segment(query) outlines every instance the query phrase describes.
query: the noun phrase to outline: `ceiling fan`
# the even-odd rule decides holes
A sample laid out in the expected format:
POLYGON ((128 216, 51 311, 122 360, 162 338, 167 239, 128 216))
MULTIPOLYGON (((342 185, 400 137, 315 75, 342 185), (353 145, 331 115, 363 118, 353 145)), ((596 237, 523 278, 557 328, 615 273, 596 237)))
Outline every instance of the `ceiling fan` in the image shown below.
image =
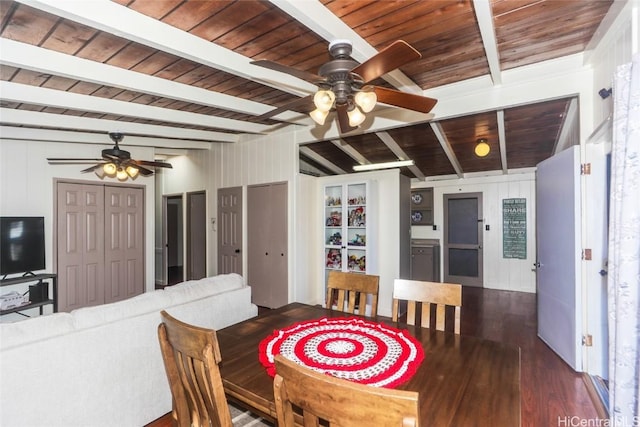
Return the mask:
POLYGON ((120 132, 109 132, 109 136, 115 144, 113 148, 102 150, 102 158, 46 158, 50 164, 77 164, 98 162, 96 164, 81 171, 83 173, 94 172, 102 178, 103 176, 116 177, 123 182, 129 178, 135 179, 140 174, 144 176, 148 176, 153 175, 154 171, 150 168, 160 167, 165 168, 173 168, 170 163, 156 161, 136 160, 132 158, 129 151, 123 150, 119 147, 119 143, 123 140, 124 134, 120 132))
POLYGON ((301 98, 270 111, 257 118, 264 119, 298 107, 315 105, 316 109, 309 114, 318 124, 323 125, 329 112, 336 110, 340 132, 345 133, 356 129, 365 119, 364 113, 372 111, 377 101, 383 103, 425 113, 429 113, 438 101, 435 99, 370 84, 370 82, 399 67, 423 57, 418 51, 403 40, 398 40, 361 64, 351 59, 352 45, 349 40, 339 39, 330 43, 329 52, 333 59, 320 67, 318 75, 267 60, 252 61, 251 64, 286 73, 317 85, 320 89, 314 94, 301 98))

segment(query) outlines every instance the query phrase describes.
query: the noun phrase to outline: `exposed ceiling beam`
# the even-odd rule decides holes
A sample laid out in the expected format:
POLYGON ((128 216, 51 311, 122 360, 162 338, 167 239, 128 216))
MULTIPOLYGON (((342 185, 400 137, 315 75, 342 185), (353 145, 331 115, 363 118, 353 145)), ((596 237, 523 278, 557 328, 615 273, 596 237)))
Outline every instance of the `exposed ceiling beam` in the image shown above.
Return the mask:
POLYGON ((474 9, 478 23, 491 77, 494 85, 498 85, 502 83, 499 55, 491 5, 488 0, 473 0, 474 9))
POLYGON ((343 151, 360 164, 368 164, 371 162, 363 156, 360 152, 355 149, 350 145, 341 139, 334 139, 330 141, 343 151))
POLYGON ((316 90, 315 85, 289 75, 264 68, 250 65, 252 59, 152 18, 139 13, 129 8, 108 0, 76 1, 42 0, 16 0, 21 3, 124 38, 183 58, 251 80, 259 80, 263 83, 272 87, 302 96, 306 95, 316 90))
POLYGON ((436 122, 431 122, 430 124, 432 129, 450 162, 456 173, 459 178, 463 178, 463 172, 458 160, 452 148, 450 143, 447 138, 445 133, 440 124, 436 122))
POLYGON ((127 116, 155 121, 161 120, 165 122, 189 124, 194 126, 233 130, 242 129, 248 132, 257 133, 268 132, 269 126, 254 124, 242 121, 177 110, 145 105, 69 92, 4 81, 0 81, 0 91, 4 100, 8 101, 40 105, 44 106, 95 112, 103 114, 112 114, 116 116, 127 116))
MULTIPOLYGON (((387 132, 377 132, 376 134, 381 141, 397 156, 398 160, 411 160, 407 154, 387 132)), ((408 166, 408 167, 417 178, 424 181, 425 176, 422 172, 416 165, 408 166)))
POLYGON ((499 141, 499 145, 503 175, 508 173, 508 167, 506 153, 506 138, 504 116, 504 110, 499 110, 496 112, 497 116, 498 133, 499 141))
POLYGON ((348 173, 334 164, 330 162, 323 157, 319 155, 309 148, 307 147, 300 147, 299 149, 302 154, 307 157, 311 159, 337 174, 344 174, 348 173))
POLYGON ((154 137, 174 138, 181 140, 199 140, 209 142, 238 142, 237 134, 201 130, 148 124, 124 121, 120 121, 68 115, 62 121, 59 114, 4 108, 0 108, 0 121, 6 125, 44 127, 84 131, 102 132, 117 131, 127 134, 148 135, 154 137))
POLYGON ((554 149, 554 154, 564 150, 575 143, 579 143, 577 120, 579 120, 578 103, 576 98, 572 98, 570 102, 564 117, 560 128, 558 134, 554 149))
MULTIPOLYGON (((115 87, 136 92, 142 92, 162 97, 250 114, 259 115, 272 110, 273 106, 259 103, 177 82, 74 56, 0 37, 0 50, 2 54, 0 58, 0 63, 11 66, 64 77, 74 80, 86 81, 97 84, 115 87)), ((292 120, 300 117, 299 113, 286 112, 280 116, 285 120, 292 120)))
MULTIPOLYGON (((353 48, 352 58, 361 63, 378 53, 376 49, 367 42, 342 20, 335 15, 319 1, 281 0, 269 0, 275 5, 298 21, 329 42, 338 39, 347 39, 352 42, 353 48)), ((382 77, 395 87, 404 91, 418 94, 422 94, 423 90, 399 70, 395 70, 382 77)))

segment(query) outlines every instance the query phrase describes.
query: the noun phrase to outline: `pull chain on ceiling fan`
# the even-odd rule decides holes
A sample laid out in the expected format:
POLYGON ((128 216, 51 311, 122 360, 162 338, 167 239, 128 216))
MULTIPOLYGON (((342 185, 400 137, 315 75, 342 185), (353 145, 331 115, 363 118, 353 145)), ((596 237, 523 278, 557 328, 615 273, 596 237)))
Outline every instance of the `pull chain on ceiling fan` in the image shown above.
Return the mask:
POLYGON ((354 130, 365 120, 365 113, 370 113, 378 102, 426 113, 430 112, 437 102, 435 99, 370 84, 370 82, 403 65, 421 58, 421 54, 406 42, 399 39, 360 65, 351 58, 352 46, 350 41, 341 39, 330 42, 329 51, 333 59, 320 67, 318 75, 266 60, 251 61, 252 64, 289 74, 317 85, 320 89, 313 95, 304 97, 270 111, 258 117, 260 119, 268 118, 297 107, 314 105, 315 109, 309 114, 316 123, 322 125, 331 111, 336 110, 340 132, 344 133, 354 130))
POLYGON ((136 160, 132 158, 129 151, 123 150, 119 147, 119 143, 123 140, 124 134, 120 132, 109 132, 109 136, 115 144, 113 148, 102 150, 102 158, 46 158, 50 164, 77 164, 98 162, 96 164, 81 171, 82 173, 95 172, 101 179, 105 176, 116 178, 121 181, 125 181, 130 178, 135 179, 138 175, 149 176, 154 174, 154 171, 147 167, 156 168, 154 167, 173 168, 170 163, 154 161, 136 160))

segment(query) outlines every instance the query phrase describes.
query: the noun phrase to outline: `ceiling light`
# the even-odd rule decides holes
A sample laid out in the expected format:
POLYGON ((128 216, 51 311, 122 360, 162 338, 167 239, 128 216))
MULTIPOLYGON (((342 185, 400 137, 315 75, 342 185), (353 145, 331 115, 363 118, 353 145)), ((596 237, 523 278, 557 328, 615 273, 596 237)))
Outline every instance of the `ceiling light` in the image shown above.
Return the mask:
POLYGON ((319 90, 314 96, 314 103, 317 109, 324 112, 328 112, 332 108, 335 99, 335 95, 333 91, 329 90, 319 90))
POLYGON ((125 168, 119 167, 116 173, 117 179, 121 181, 125 181, 128 179, 128 175, 124 169, 125 168))
POLYGON ((355 103, 359 106, 363 113, 367 113, 373 110, 376 104, 377 100, 377 96, 374 91, 361 91, 355 94, 354 99, 355 103))
POLYGON ((103 165, 103 169, 104 173, 110 176, 114 176, 116 174, 117 170, 117 168, 115 164, 113 163, 107 163, 103 165))
POLYGON ((400 161, 388 162, 371 164, 357 165, 353 166, 353 171, 363 171, 383 169, 394 168, 408 166, 414 166, 414 160, 404 160, 400 161))
POLYGON ((365 116, 360 110, 357 106, 353 105, 352 109, 351 110, 347 112, 347 114, 349 118, 349 125, 353 127, 357 127, 358 126, 364 121, 366 117, 365 116))
POLYGON ((309 115, 318 125, 324 125, 326 117, 328 116, 329 111, 322 111, 319 109, 317 109, 312 111, 309 115))
POLYGON ((125 170, 129 177, 133 178, 134 180, 137 176, 139 172, 139 169, 133 166, 129 166, 131 165, 127 166, 125 170))
POLYGON ((484 157, 488 155, 490 151, 490 147, 485 138, 480 138, 479 140, 478 138, 474 151, 477 157, 484 157))

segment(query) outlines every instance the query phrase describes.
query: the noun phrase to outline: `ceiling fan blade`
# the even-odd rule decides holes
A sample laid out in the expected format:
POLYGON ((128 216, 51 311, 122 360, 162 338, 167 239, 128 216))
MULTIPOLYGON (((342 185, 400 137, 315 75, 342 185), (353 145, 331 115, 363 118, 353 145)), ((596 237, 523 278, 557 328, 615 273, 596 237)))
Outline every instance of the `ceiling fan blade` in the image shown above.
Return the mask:
POLYGON ((349 118, 347 112, 348 106, 346 103, 341 105, 336 105, 337 116, 340 133, 346 133, 351 131, 357 129, 357 127, 352 127, 349 123, 349 118))
POLYGON ((131 163, 134 163, 137 167, 144 165, 144 166, 159 167, 168 168, 172 168, 172 164, 165 162, 153 161, 137 160, 133 160, 132 158, 131 163))
POLYGON ((55 162, 53 163, 62 164, 68 164, 91 163, 100 162, 104 160, 100 158, 46 158, 49 163, 55 162))
POLYGON ((292 110, 298 107, 304 106, 308 105, 310 109, 309 111, 313 110, 313 95, 308 95, 310 96, 303 97, 285 104, 270 111, 261 115, 256 117, 258 119, 264 119, 272 117, 286 111, 292 110))
POLYGON ((314 84, 325 79, 315 74, 306 71, 295 69, 295 68, 267 60, 257 60, 255 61, 251 61, 250 64, 259 66, 273 70, 285 73, 314 84))
POLYGON ((403 40, 398 40, 382 50, 377 54, 354 68, 352 72, 360 76, 365 83, 369 82, 408 63, 421 58, 422 56, 417 50, 403 40))
POLYGON ((427 97, 404 92, 377 86, 374 86, 374 91, 377 97, 378 102, 396 106, 424 113, 429 113, 436 104, 438 100, 427 97))
POLYGON ((99 163, 91 167, 87 168, 83 170, 81 170, 81 173, 85 173, 92 172, 101 167, 105 164, 103 163, 99 163))
POLYGON ((145 176, 149 176, 154 174, 155 173, 151 170, 136 164, 136 167, 141 175, 145 176))

